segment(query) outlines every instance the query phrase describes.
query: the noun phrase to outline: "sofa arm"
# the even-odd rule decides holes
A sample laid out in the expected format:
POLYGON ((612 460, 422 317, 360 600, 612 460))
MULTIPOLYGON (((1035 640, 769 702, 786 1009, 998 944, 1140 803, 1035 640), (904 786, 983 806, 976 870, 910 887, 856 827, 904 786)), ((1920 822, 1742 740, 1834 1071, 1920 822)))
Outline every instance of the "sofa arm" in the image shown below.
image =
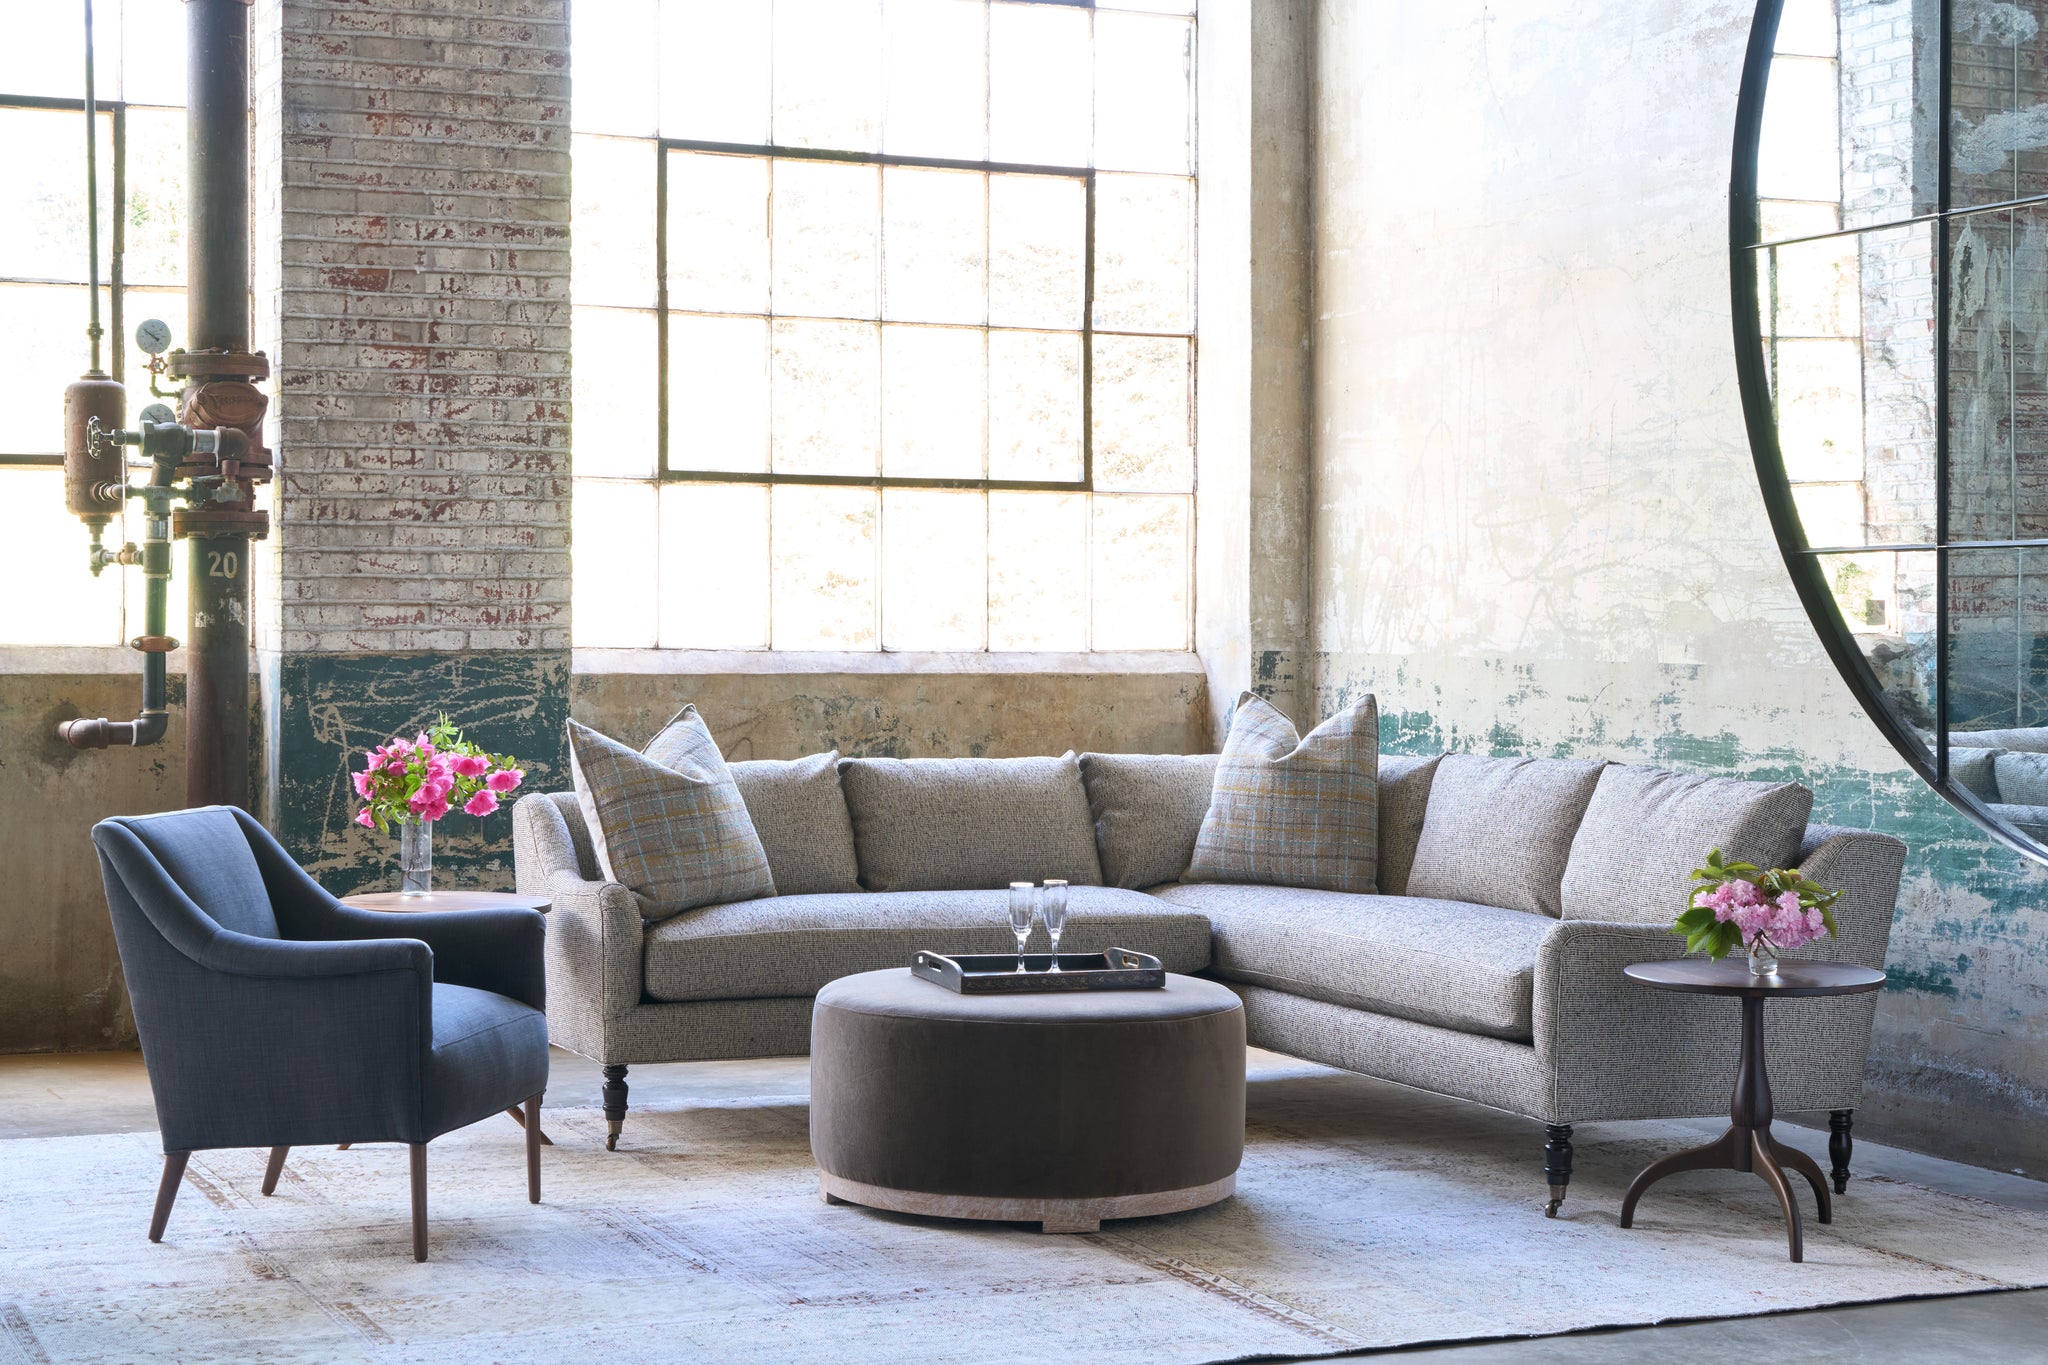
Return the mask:
POLYGON ((1839 936, 1821 940, 1798 955, 1883 969, 1885 963, 1906 851, 1903 841, 1872 831, 1809 825, 1800 855, 1800 867, 1806 876, 1825 887, 1844 893, 1832 908, 1839 936))
POLYGON ((523 895, 544 896, 550 894, 554 875, 567 872, 581 879, 599 876, 593 849, 573 794, 532 792, 520 797, 512 806, 516 888, 523 895))
POLYGON ((637 900, 627 888, 616 883, 586 880, 573 871, 557 871, 545 886, 553 906, 546 919, 547 1013, 553 1042, 606 1063, 631 1061, 612 1055, 616 1022, 642 1002, 644 969, 643 924, 637 900))

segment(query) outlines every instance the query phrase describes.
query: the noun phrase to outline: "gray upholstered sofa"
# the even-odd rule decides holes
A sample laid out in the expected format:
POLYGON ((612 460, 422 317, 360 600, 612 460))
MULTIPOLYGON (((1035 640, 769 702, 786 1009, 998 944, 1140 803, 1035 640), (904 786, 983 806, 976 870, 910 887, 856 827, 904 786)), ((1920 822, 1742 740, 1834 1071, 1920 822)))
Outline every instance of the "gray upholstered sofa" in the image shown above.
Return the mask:
MULTIPOLYGON (((553 1041, 601 1063, 614 1143, 626 1111, 625 1068, 633 1062, 806 1054, 812 995, 831 978, 907 962, 914 950, 1014 951, 1004 914, 1007 880, 1066 874, 1076 886, 1065 949, 1135 948, 1228 983, 1244 1000, 1252 1044, 1518 1113, 1543 1123, 1551 1212, 1565 1196, 1575 1122, 1725 1114, 1739 1039, 1730 1001, 1645 990, 1623 980, 1624 964, 1683 953, 1667 926, 1683 904, 1687 874, 1710 847, 1765 866, 1795 864, 1844 895, 1835 910, 1842 932, 1801 955, 1882 967, 1905 849, 1887 835, 1806 825, 1812 797, 1805 789, 1565 760, 1381 757, 1377 894, 1174 880, 1187 865, 1207 806, 1215 757, 1081 755, 1080 760, 841 760, 823 755, 789 764, 732 765, 781 891, 805 892, 694 910, 646 925, 631 891, 601 880, 575 796, 533 793, 514 809, 519 889, 550 896, 548 1013, 553 1041), (845 823, 830 829, 836 796, 844 797, 845 823), (1012 790, 1028 764, 1033 792, 1012 790)), ((1780 1112, 1833 1111, 1836 1187, 1846 1180, 1848 1113, 1859 1101, 1876 996, 1781 1002, 1771 1021, 1768 1058, 1780 1112)))

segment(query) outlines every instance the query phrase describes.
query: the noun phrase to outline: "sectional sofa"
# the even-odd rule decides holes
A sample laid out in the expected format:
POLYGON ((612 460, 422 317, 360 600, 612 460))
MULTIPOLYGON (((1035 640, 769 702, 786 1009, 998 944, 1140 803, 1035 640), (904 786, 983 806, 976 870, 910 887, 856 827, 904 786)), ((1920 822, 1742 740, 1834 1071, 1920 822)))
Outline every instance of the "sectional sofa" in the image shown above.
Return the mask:
MULTIPOLYGON (((830 979, 908 962, 915 950, 1014 952, 1004 908, 1009 881, 1063 876, 1075 886, 1064 950, 1132 947, 1227 984, 1243 998, 1251 1044, 1520 1114, 1545 1125, 1544 1170, 1553 1215, 1570 1183, 1571 1126, 1580 1122, 1725 1114, 1738 1043, 1732 1002, 1645 990, 1623 980, 1624 964, 1683 953, 1667 926, 1683 903, 1687 874, 1710 847, 1765 866, 1795 864, 1844 895, 1835 910, 1842 932, 1802 955, 1882 967, 1905 849, 1895 838, 1809 824, 1806 789, 1594 762, 1446 755, 1379 759, 1377 893, 1182 880, 1208 805, 1215 756, 1085 755, 1013 760, 837 759, 731 764, 773 873, 777 895, 645 921, 631 890, 603 880, 574 794, 531 793, 514 808, 518 889, 553 900, 547 928, 548 1018, 553 1042, 601 1063, 612 1147, 627 1113, 627 1067, 642 1062, 807 1054, 812 997, 830 979)), ((1832 1111, 1837 1189, 1846 1182, 1849 1115, 1859 1100, 1876 997, 1781 1002, 1773 1016, 1768 1059, 1779 1111, 1832 1111)))

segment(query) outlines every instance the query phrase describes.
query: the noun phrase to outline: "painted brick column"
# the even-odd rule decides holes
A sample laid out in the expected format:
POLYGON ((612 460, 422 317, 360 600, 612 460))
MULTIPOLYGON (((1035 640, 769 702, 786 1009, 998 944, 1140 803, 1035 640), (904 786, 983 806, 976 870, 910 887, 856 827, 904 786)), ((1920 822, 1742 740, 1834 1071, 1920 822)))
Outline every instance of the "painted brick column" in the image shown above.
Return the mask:
MULTIPOLYGON (((280 465, 267 599, 257 609, 265 711, 266 816, 283 841, 332 890, 395 883, 395 841, 352 826, 348 763, 368 745, 421 728, 444 710, 483 745, 520 756, 538 786, 559 783, 570 668, 569 267, 569 46, 567 0, 262 0, 255 15, 259 328, 275 361, 274 438, 280 465)), ((510 816, 453 816, 436 828, 437 885, 510 887, 510 816)))

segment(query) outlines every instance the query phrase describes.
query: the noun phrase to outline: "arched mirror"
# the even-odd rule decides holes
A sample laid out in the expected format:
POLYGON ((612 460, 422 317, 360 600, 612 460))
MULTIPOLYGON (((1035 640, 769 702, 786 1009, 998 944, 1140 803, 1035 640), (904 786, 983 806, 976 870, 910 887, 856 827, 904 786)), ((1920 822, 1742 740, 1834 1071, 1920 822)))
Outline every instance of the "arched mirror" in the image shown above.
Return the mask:
POLYGON ((1750 438, 1775 532, 1809 615, 1867 712, 1926 780, 1957 806, 2021 851, 2048 860, 2048 0, 1761 0, 1754 23, 1739 103, 1731 191, 1732 270, 1738 370, 1750 438))

